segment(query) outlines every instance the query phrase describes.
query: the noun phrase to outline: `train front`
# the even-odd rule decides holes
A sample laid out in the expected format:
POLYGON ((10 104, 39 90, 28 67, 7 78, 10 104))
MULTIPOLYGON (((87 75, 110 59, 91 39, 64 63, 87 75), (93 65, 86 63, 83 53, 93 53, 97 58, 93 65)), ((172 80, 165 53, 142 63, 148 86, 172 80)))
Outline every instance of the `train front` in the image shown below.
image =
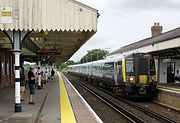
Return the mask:
POLYGON ((124 80, 126 86, 125 93, 127 97, 151 97, 155 93, 157 82, 156 72, 155 65, 155 61, 151 55, 147 54, 137 53, 139 54, 133 54, 132 56, 128 57, 126 57, 124 61, 125 66, 124 73, 125 71, 124 78, 127 80, 124 80))

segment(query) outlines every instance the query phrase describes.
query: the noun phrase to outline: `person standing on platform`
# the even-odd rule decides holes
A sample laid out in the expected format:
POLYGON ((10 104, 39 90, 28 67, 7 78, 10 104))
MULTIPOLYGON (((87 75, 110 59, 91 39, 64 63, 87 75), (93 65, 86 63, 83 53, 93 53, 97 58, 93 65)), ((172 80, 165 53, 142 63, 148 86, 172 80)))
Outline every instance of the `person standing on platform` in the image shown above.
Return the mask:
POLYGON ((30 68, 30 71, 28 72, 29 86, 30 93, 29 98, 29 104, 35 104, 33 101, 33 96, 35 93, 35 76, 33 72, 33 68, 30 68))
POLYGON ((51 74, 51 78, 53 81, 55 72, 52 67, 51 74))
POLYGON ((23 97, 25 90, 25 78, 24 71, 23 67, 21 68, 20 69, 20 91, 21 97, 21 101, 24 101, 23 97))

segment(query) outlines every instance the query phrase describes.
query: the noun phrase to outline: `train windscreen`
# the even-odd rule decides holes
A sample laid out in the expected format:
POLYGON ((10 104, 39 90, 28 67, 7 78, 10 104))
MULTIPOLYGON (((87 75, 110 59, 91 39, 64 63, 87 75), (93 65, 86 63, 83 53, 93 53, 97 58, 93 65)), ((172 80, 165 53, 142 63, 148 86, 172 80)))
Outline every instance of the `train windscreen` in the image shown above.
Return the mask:
POLYGON ((126 73, 133 73, 134 72, 134 68, 133 61, 126 61, 126 73))
POLYGON ((140 59, 139 66, 139 74, 142 75, 147 75, 148 73, 148 60, 146 59, 140 59))

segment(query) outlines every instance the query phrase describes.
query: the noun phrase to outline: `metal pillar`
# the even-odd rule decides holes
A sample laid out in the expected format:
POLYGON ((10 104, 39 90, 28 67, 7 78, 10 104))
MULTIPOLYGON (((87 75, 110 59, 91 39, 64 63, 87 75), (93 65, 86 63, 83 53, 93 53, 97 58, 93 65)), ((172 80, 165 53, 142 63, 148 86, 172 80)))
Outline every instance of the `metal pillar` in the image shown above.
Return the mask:
POLYGON ((15 112, 20 112, 22 111, 21 108, 20 91, 20 62, 21 46, 21 32, 19 31, 13 31, 13 52, 15 56, 15 112))
POLYGON ((20 62, 19 64, 20 58, 20 54, 22 53, 18 52, 13 51, 13 52, 15 56, 15 112, 21 112, 21 108, 20 93, 20 62))
POLYGON ((20 93, 20 59, 21 49, 22 41, 24 38, 26 34, 27 36, 27 32, 22 32, 18 30, 17 31, 15 30, 11 31, 3 31, 7 36, 11 42, 12 44, 12 52, 14 53, 15 57, 15 110, 13 111, 17 112, 21 112, 22 110, 21 106, 20 93))
POLYGON ((48 65, 46 64, 45 76, 45 80, 47 83, 48 79, 48 67, 47 69, 48 65))
POLYGON ((38 89, 41 89, 41 61, 38 61, 38 89))

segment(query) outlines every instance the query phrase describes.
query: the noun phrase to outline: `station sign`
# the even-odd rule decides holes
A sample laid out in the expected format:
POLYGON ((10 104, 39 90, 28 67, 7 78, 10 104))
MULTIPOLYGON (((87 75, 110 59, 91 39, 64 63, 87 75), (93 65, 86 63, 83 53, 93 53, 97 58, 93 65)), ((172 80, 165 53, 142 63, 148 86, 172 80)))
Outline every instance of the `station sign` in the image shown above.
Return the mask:
POLYGON ((171 59, 163 59, 164 64, 166 62, 171 62, 171 59))
POLYGON ((5 24, 9 24, 13 23, 12 11, 12 7, 1 7, 0 12, 0 23, 5 24))
POLYGON ((38 55, 60 55, 61 54, 61 50, 59 49, 51 49, 41 48, 43 49, 38 49, 37 52, 38 55))

